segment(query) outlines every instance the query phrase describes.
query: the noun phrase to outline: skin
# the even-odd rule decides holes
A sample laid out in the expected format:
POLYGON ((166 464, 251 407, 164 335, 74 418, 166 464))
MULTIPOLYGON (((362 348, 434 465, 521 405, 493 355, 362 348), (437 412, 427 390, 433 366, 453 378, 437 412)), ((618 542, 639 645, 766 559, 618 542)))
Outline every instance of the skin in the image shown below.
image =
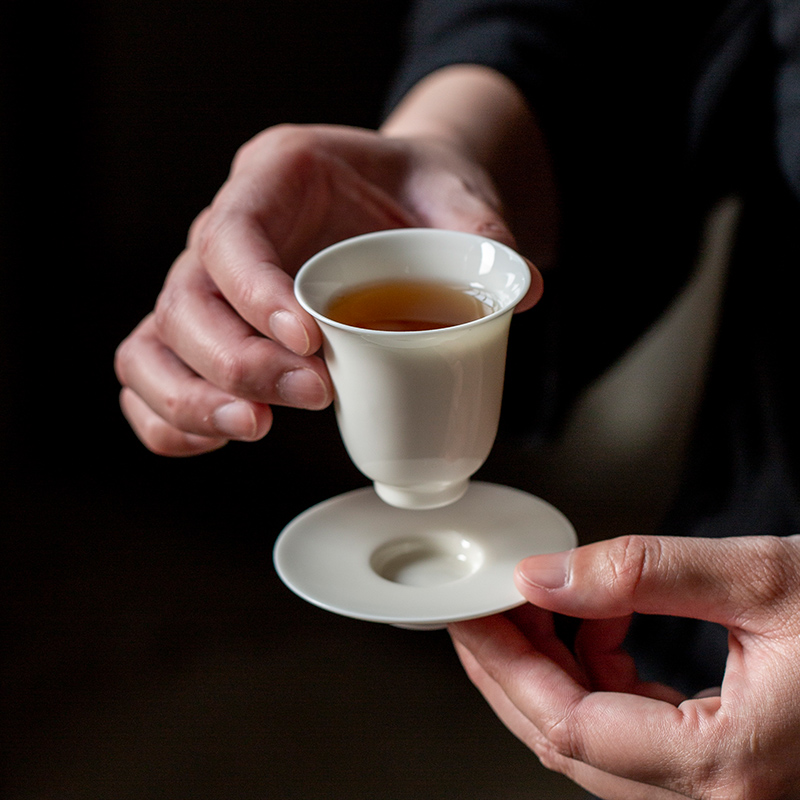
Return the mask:
MULTIPOLYGON (((293 275, 308 256, 342 238, 389 227, 431 226, 481 233, 517 247, 545 271, 557 257, 558 203, 545 142, 532 113, 513 84, 490 69, 462 65, 435 72, 411 91, 379 132, 328 126, 277 126, 261 133, 238 151, 226 182, 191 227, 185 248, 171 268, 154 308, 118 348, 115 365, 122 388, 119 402, 133 430, 150 450, 168 456, 188 456, 214 450, 234 439, 252 442, 269 432, 274 404, 320 410, 332 401, 330 378, 318 353, 320 330, 293 298, 293 275)), ((466 671, 506 725, 548 765, 609 800, 687 797, 711 800, 784 800, 800 794, 800 540, 765 537, 713 540, 628 537, 522 562, 517 573, 518 588, 530 603, 510 614, 453 625, 451 632, 466 671), (643 683, 621 645, 632 611, 687 616, 717 621, 730 629, 730 653, 723 687, 701 698, 684 699, 669 687, 643 683), (552 612, 584 618, 573 654, 553 634, 552 612)), ((533 307, 542 293, 541 273, 532 266, 532 288, 518 309, 533 307)))

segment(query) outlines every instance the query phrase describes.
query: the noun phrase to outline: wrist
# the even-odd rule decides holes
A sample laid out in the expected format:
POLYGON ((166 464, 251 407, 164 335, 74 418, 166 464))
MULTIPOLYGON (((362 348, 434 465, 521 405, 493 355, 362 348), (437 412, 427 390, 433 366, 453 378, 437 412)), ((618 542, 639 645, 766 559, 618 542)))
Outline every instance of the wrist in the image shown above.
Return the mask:
POLYGON ((533 116, 520 92, 509 79, 492 69, 478 65, 458 64, 435 71, 419 82, 393 111, 381 127, 383 134, 393 137, 425 137, 444 141, 487 168, 504 156, 509 138, 534 125, 533 116))

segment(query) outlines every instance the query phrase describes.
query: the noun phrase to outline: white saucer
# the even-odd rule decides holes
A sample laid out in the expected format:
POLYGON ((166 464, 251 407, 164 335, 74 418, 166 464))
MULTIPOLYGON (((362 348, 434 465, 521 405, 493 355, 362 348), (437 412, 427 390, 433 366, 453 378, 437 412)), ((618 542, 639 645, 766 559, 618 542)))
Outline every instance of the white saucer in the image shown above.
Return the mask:
POLYGON ((279 534, 274 551, 274 564, 282 581, 300 597, 323 609, 349 617, 417 629, 439 629, 449 623, 505 611, 525 602, 513 584, 514 566, 526 556, 569 549, 578 543, 571 523, 549 503, 519 490, 489 483, 473 482, 464 497, 450 506, 431 510, 405 510, 386 505, 370 487, 340 495, 314 506, 298 516, 279 534))

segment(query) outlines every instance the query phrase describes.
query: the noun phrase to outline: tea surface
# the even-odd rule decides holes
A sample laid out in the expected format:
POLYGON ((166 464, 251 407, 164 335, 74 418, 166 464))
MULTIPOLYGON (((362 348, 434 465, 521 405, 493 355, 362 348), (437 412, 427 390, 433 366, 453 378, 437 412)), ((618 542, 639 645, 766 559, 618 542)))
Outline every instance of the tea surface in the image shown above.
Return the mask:
POLYGON ((468 289, 435 282, 403 280, 377 282, 358 286, 332 299, 326 311, 327 316, 332 320, 355 327, 388 331, 404 331, 433 330, 463 324, 480 318, 492 312, 492 308, 468 289))

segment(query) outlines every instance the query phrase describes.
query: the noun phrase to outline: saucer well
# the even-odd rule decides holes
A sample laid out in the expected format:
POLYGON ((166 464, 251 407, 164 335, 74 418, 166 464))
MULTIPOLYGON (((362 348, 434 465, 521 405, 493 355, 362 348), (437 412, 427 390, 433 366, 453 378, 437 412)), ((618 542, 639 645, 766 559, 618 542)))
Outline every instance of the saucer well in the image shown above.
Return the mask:
POLYGON ((525 602, 513 584, 514 567, 523 557, 568 549, 577 545, 575 530, 563 514, 543 500, 517 489, 484 482, 472 482, 465 496, 450 506, 428 510, 397 509, 383 502, 369 486, 327 500, 298 515, 281 533, 274 547, 274 563, 279 577, 296 595, 321 608, 348 617, 416 629, 436 629, 453 622, 502 612, 525 602))

